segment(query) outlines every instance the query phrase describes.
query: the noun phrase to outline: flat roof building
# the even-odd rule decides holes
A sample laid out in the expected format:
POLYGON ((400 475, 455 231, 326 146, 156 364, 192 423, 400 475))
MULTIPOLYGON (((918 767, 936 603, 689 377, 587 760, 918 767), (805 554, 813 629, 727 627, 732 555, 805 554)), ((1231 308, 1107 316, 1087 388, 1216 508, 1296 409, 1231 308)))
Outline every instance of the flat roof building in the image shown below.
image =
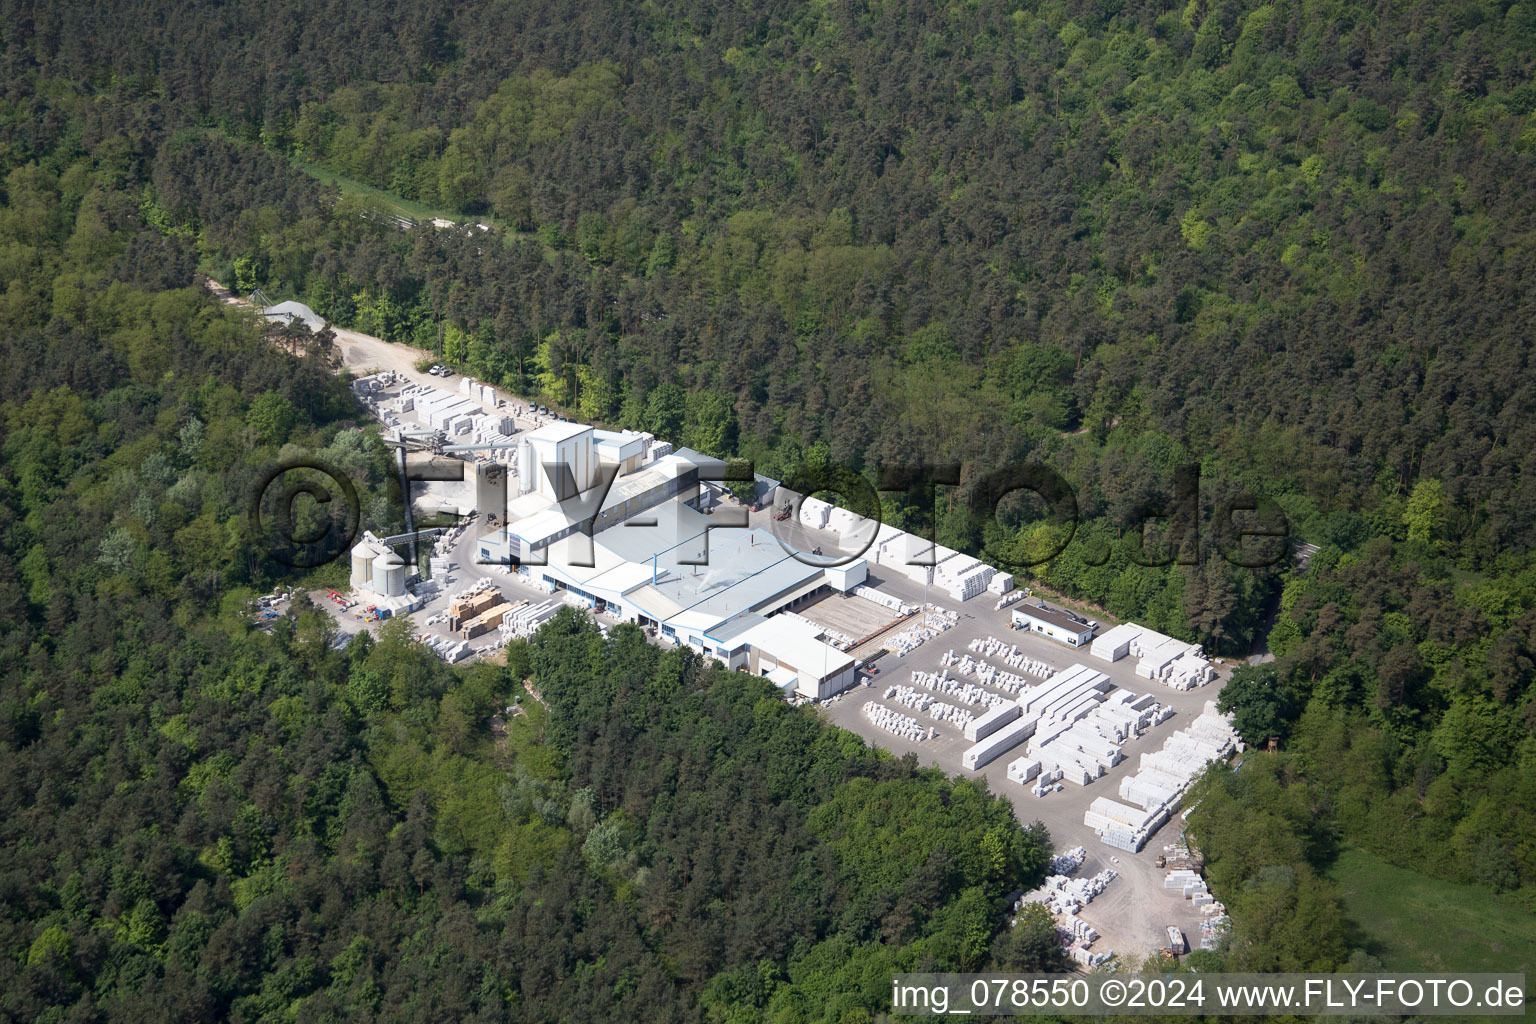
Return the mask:
POLYGON ((1091 624, 1062 610, 1047 607, 1042 604, 1021 604, 1012 609, 1012 621, 1014 626, 1052 639, 1071 647, 1080 647, 1091 642, 1094 630, 1091 624))

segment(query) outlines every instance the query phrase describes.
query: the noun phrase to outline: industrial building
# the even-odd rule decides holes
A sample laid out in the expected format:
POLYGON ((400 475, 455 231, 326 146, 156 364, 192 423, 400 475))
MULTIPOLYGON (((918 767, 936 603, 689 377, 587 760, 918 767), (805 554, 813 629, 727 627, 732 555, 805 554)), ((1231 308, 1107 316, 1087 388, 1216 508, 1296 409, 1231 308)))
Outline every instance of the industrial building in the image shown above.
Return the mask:
POLYGON ((1011 614, 1014 627, 1045 636, 1058 642, 1074 648, 1087 645, 1092 639, 1095 628, 1093 624, 1067 612, 1047 607, 1043 604, 1022 604, 1014 607, 1011 614))
POLYGON ((866 581, 867 567, 861 559, 839 566, 813 566, 793 556, 766 530, 731 529, 701 513, 700 455, 684 451, 641 464, 643 437, 595 431, 579 424, 553 423, 528 434, 518 452, 518 496, 507 504, 507 525, 478 539, 477 552, 481 562, 512 565, 533 584, 581 597, 591 609, 652 629, 671 642, 687 645, 731 667, 766 677, 791 694, 821 700, 854 684, 854 659, 824 642, 813 625, 769 616, 801 605, 832 588, 844 594, 866 581), (599 501, 604 474, 617 474, 599 501))

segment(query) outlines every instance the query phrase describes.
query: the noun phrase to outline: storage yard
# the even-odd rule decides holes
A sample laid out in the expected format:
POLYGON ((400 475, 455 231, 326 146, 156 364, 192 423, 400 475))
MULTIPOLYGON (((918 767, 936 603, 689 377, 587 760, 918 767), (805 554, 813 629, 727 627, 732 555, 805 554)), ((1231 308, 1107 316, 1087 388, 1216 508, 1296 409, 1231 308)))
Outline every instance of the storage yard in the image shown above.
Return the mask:
MULTIPOLYGON (((731 526, 707 518, 721 499, 699 474, 708 459, 646 435, 603 431, 568 422, 519 422, 520 405, 471 380, 449 390, 387 374, 357 384, 358 393, 396 433, 402 451, 413 436, 426 436, 437 457, 462 452, 467 482, 454 490, 421 488, 430 505, 449 495, 480 520, 455 527, 433 541, 428 579, 412 577, 393 549, 402 538, 365 537, 353 554, 353 596, 376 617, 414 613, 418 637, 450 662, 481 655, 530 632, 565 604, 587 609, 603 627, 635 621, 663 644, 687 643, 730 667, 768 677, 789 699, 822 701, 829 720, 901 755, 909 752, 949 773, 978 774, 1015 804, 1020 821, 1042 820, 1059 850, 1081 845, 1084 879, 1063 871, 1051 899, 1093 893, 1060 922, 1065 943, 1082 964, 1099 963, 1108 949, 1139 955, 1170 945, 1170 935, 1198 936, 1215 900, 1165 888, 1156 852, 1179 841, 1178 804, 1191 778, 1210 760, 1231 754, 1235 739, 1211 702, 1215 672, 1198 647, 1131 623, 1100 630, 1098 623, 1015 591, 1012 576, 970 557, 819 501, 782 492, 731 526), (565 499, 588 494, 604 464, 613 468, 614 483, 576 517, 565 499), (865 551, 840 565, 791 557, 781 540, 806 553, 865 551)), ((370 625, 370 615, 338 609, 343 626, 370 625)))
MULTIPOLYGON (((1166 845, 1178 845, 1183 824, 1175 807, 1150 833, 1131 830, 1130 844, 1112 827, 1106 844, 1089 815, 1096 801, 1105 800, 1140 810, 1145 826, 1145 802, 1165 794, 1176 800, 1193 762, 1222 749, 1220 718, 1204 718, 1218 687, 1182 689, 1137 673, 1141 661, 1127 650, 1114 662, 1094 657, 1093 649, 1075 650, 1046 636, 1011 628, 1010 608, 985 599, 970 601, 955 611, 955 625, 905 654, 890 654, 880 661, 881 674, 824 705, 826 718, 899 755, 910 753, 948 773, 982 776, 992 791, 1013 801, 1020 822, 1043 821, 1058 851, 1081 845, 1087 850, 1080 877, 1112 869, 1119 876, 1078 913, 1100 937, 1090 950, 1143 955, 1167 946, 1167 927, 1176 925, 1195 947, 1209 917, 1179 891, 1164 888, 1166 872, 1154 864, 1166 845), (961 714, 901 703, 896 696, 925 695, 961 714), (1112 844, 1132 845, 1139 839, 1142 846, 1134 852, 1112 844), (967 756, 978 766, 966 769, 967 756)), ((874 568, 867 584, 915 607, 921 604, 923 586, 874 568)))

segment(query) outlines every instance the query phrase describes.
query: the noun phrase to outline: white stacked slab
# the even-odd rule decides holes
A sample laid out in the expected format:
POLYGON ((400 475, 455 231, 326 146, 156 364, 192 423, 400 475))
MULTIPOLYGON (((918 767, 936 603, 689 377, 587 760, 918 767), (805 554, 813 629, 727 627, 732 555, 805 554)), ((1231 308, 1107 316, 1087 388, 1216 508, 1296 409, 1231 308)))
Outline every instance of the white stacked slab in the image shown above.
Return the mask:
POLYGON ((1007 770, 1007 779, 1022 785, 1027 784, 1040 775, 1042 767, 1039 761, 1024 757, 1020 757, 1010 763, 1007 770))
POLYGON ((803 500, 800 510, 799 521, 808 526, 815 529, 826 529, 833 507, 827 502, 812 497, 808 497, 803 500))
POLYGON ((997 757, 1018 745, 1032 735, 1036 725, 1035 719, 1031 717, 1023 717, 998 730, 988 737, 981 740, 964 752, 961 759, 962 766, 968 770, 975 771, 989 763, 997 757))
POLYGON ((1107 675, 1083 665, 1075 663, 1051 675, 1043 682, 1020 694, 1020 701, 1025 711, 1045 718, 1049 708, 1054 707, 1064 700, 1090 691, 1103 692, 1112 688, 1107 675))
POLYGON ((1093 656, 1109 662, 1114 662, 1127 655, 1130 651, 1131 642, 1143 632, 1143 628, 1133 623, 1126 623, 1114 627, 1093 640, 1090 647, 1090 652, 1093 656))
POLYGON ((1168 808, 1143 809, 1101 797, 1094 800, 1084 815, 1084 824, 1095 831, 1106 845, 1131 852, 1139 851, 1149 838, 1168 818, 1168 808))
POLYGON ((1216 712, 1214 702, 1207 702, 1204 712, 1187 728, 1171 735, 1160 750, 1142 754, 1139 772, 1122 780, 1119 795, 1148 809, 1156 805, 1173 806, 1194 779, 1210 762, 1228 756, 1236 746, 1237 739, 1228 720, 1216 712))
POLYGON ((932 731, 930 727, 923 726, 914 718, 897 712, 874 701, 868 701, 863 707, 863 713, 875 726, 893 734, 915 741, 921 741, 931 737, 932 731))
POLYGON ((972 721, 964 730, 964 738, 974 743, 989 736, 1022 716, 1022 709, 1014 702, 1000 704, 972 721))

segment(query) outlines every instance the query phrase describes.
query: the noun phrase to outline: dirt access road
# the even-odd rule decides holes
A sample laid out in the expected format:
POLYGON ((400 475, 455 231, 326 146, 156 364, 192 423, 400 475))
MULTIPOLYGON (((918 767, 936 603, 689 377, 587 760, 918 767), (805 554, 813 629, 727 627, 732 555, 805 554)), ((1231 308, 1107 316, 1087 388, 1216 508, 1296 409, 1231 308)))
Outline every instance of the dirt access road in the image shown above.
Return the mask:
MULTIPOLYGON (((329 325, 337 339, 337 348, 342 358, 344 368, 351 370, 359 377, 372 370, 391 370, 415 382, 441 387, 443 380, 415 369, 415 364, 419 359, 432 357, 433 353, 407 345, 394 343, 355 331, 329 325)), ((252 303, 235 295, 219 282, 208 279, 208 290, 226 304, 252 308, 252 303)))

